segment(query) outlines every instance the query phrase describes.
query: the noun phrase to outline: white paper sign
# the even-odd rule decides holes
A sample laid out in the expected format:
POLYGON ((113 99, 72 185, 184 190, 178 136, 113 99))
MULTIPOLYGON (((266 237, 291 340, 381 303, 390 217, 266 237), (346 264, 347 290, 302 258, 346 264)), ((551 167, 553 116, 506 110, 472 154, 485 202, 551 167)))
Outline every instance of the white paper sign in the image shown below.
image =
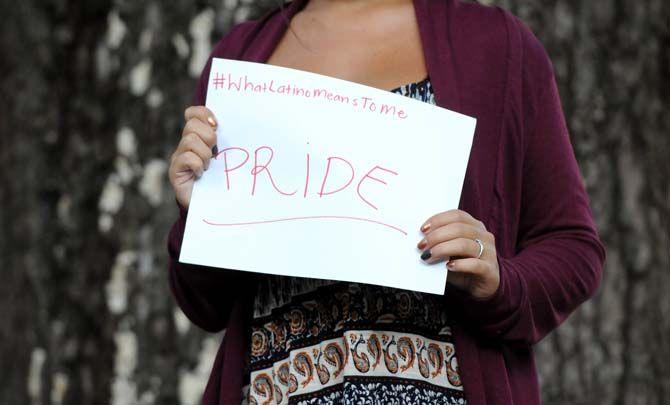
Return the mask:
POLYGON ((215 59, 212 65, 206 104, 214 113, 220 124, 217 132, 219 153, 193 188, 180 258, 181 262, 262 273, 366 283, 439 294, 444 293, 447 271, 445 264, 427 265, 421 260, 416 245, 421 240, 420 225, 432 215, 458 206, 475 127, 475 119, 393 93, 321 75, 263 64, 215 59))

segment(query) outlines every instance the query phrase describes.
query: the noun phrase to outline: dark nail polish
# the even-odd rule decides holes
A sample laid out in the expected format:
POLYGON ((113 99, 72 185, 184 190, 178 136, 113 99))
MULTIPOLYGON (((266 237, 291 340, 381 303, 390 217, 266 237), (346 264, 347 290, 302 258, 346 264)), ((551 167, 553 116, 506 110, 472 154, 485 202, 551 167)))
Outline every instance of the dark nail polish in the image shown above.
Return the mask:
POLYGON ((215 159, 218 154, 218 146, 215 144, 212 148, 212 154, 214 158, 215 156, 215 159))
POLYGON ((424 250, 421 256, 421 259, 425 261, 431 258, 432 257, 432 253, 431 253, 430 249, 424 250))

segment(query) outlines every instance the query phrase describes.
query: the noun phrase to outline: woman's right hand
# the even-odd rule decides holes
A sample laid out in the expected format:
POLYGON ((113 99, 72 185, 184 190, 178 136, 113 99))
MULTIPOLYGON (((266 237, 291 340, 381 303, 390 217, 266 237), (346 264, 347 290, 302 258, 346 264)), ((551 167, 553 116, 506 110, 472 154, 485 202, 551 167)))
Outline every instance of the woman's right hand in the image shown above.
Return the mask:
POLYGON ((174 190, 177 201, 183 208, 187 209, 189 205, 194 182, 208 167, 212 154, 212 149, 216 142, 216 136, 215 131, 217 122, 212 112, 204 106, 191 106, 185 110, 185 124, 180 141, 175 151, 172 155, 168 174, 170 182, 174 190))

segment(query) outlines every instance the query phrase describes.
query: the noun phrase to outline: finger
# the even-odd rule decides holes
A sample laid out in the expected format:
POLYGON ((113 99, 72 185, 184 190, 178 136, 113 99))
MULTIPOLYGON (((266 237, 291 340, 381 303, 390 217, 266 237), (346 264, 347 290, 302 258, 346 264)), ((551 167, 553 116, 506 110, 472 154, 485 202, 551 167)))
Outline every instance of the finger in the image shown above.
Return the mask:
POLYGON ((433 263, 443 260, 448 260, 452 257, 476 257, 479 252, 479 244, 473 240, 468 238, 459 238, 440 243, 429 249, 425 249, 421 254, 421 258, 426 261, 433 263))
POLYGON ((186 151, 176 157, 173 163, 174 168, 177 175, 182 174, 189 171, 193 173, 198 177, 202 175, 204 167, 204 163, 202 159, 195 153, 191 151, 186 151))
POLYGON ((218 124, 216 119, 213 113, 209 109, 204 106, 191 106, 186 109, 184 113, 185 121, 189 121, 194 118, 195 118, 203 122, 207 122, 211 127, 216 127, 218 124))
POLYGON ((182 138, 177 148, 177 156, 186 152, 190 151, 198 155, 202 160, 205 164, 206 169, 213 154, 211 149, 199 136, 194 133, 190 133, 182 138))
POLYGON ((482 237, 482 233, 480 229, 470 224, 459 222, 455 223, 451 223, 441 227, 434 229, 427 233, 417 246, 421 250, 429 249, 440 243, 459 238, 473 239, 482 237))
POLYGON ((447 263, 448 270, 452 272, 465 275, 478 276, 485 274, 487 271, 488 265, 485 261, 473 258, 462 258, 464 259, 452 260, 447 263))
POLYGON ((426 220, 420 229, 423 233, 427 233, 431 230, 436 229, 450 223, 460 222, 469 224, 486 231, 486 229, 483 223, 473 217, 468 213, 462 210, 455 209, 443 212, 435 215, 426 220))
POLYGON ((185 136, 191 133, 194 133, 200 137, 206 145, 208 145, 211 150, 212 146, 216 143, 216 134, 213 128, 199 119, 193 118, 187 122, 183 130, 182 135, 185 136))

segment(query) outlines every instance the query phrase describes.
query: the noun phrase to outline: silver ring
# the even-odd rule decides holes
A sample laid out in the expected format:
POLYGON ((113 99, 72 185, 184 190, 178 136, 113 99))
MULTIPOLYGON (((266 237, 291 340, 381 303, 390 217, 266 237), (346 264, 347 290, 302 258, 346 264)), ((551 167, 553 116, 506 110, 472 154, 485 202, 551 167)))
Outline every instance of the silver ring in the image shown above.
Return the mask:
POLYGON ((483 242, 479 239, 474 239, 474 240, 479 246, 479 252, 476 258, 479 259, 480 259, 482 255, 484 250, 484 246, 483 242))

